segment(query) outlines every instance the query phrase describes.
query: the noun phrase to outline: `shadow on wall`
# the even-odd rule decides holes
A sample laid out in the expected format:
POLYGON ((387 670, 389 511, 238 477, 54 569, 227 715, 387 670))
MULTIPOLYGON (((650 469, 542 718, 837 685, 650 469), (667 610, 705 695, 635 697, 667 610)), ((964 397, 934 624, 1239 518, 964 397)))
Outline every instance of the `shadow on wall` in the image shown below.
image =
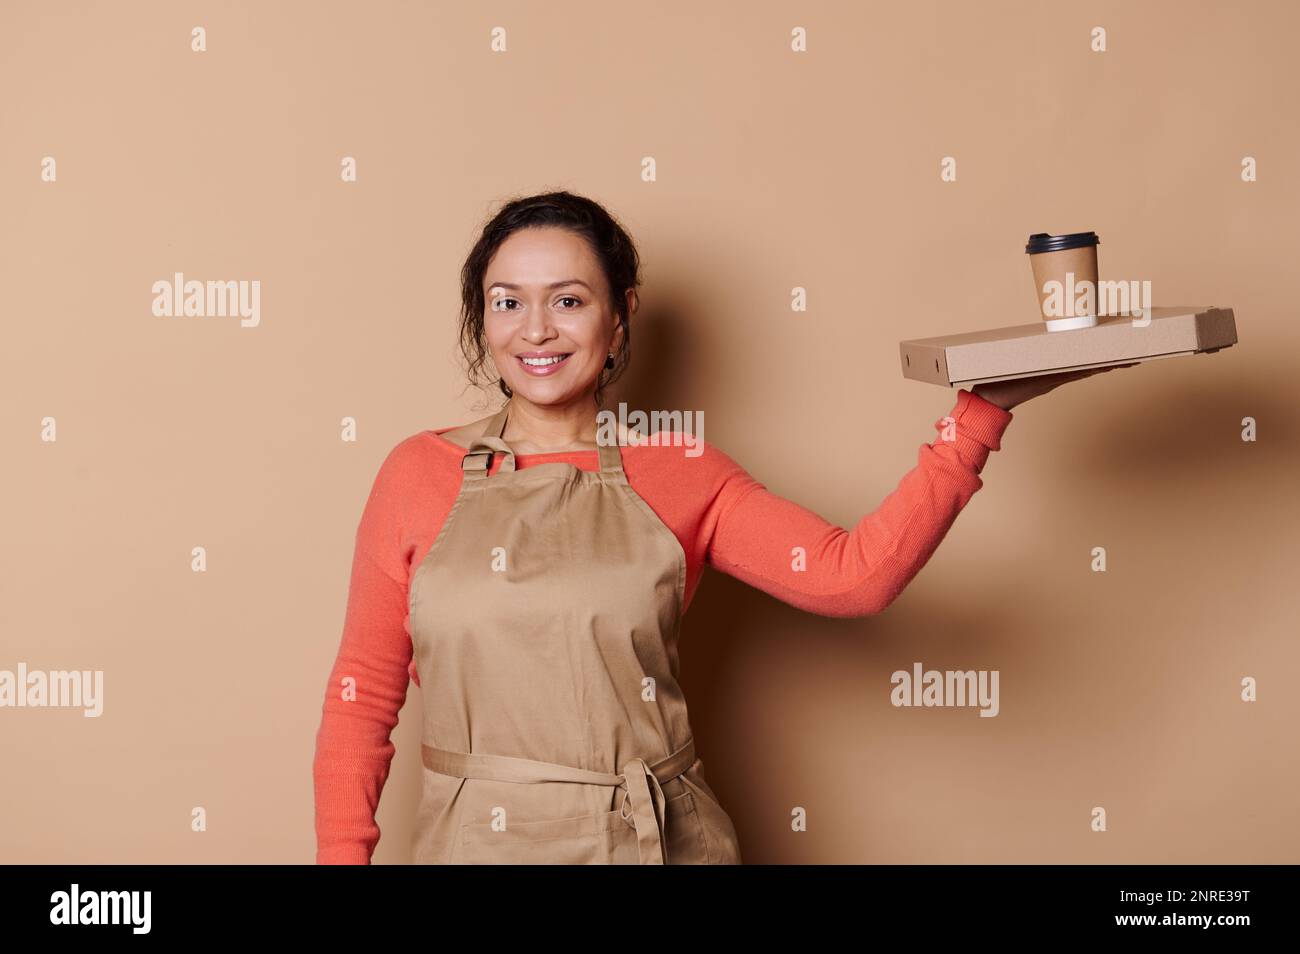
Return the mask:
MULTIPOLYGON (((801 612, 717 571, 708 570, 682 626, 682 680, 711 785, 733 818, 748 862, 818 863, 844 851, 844 844, 797 838, 787 849, 775 820, 793 806, 835 791, 840 759, 858 766, 907 740, 871 738, 886 726, 858 722, 888 711, 888 674, 908 659, 975 669, 994 657, 1030 691, 1019 702, 1063 720, 1057 728, 1066 742, 1079 733, 1109 735, 1108 725, 1144 724, 1150 703, 1149 686, 1111 694, 1106 681, 1124 680, 1112 670, 1137 631, 1158 636, 1168 606, 1188 599, 1179 587, 1222 571, 1190 565, 1200 559, 1191 545, 1186 579, 1176 563, 1153 567, 1143 579, 1162 588, 1161 599, 1143 597, 1139 580, 1114 580, 1114 607, 1078 589, 1061 593, 1056 620, 1044 619, 1042 596, 1023 605, 1015 596, 1034 554, 992 555, 981 573, 993 574, 988 586, 967 581, 955 592, 924 569, 884 614, 860 620, 828 619, 801 612), (1102 655, 1073 687, 1071 668, 1091 651, 1102 655), (1085 717, 1089 702, 1105 697, 1105 726, 1085 717), (1100 641, 1075 647, 1059 644, 1095 629, 1100 641), (881 692, 863 696, 863 680, 871 680, 881 692)), ((1111 509, 1116 502, 1144 516, 1140 533, 1175 524, 1174 547, 1189 533, 1212 536, 1232 552, 1223 555, 1228 576, 1249 574, 1259 551, 1285 545, 1296 525, 1295 474, 1300 472, 1300 442, 1288 369, 1281 364, 1253 369, 1241 386, 1169 363, 1135 387, 1107 394, 1105 414, 1072 416, 1069 441, 1052 436, 1051 472, 1099 487, 1092 505, 1111 509), (1260 437, 1254 444, 1241 441, 1242 417, 1254 417, 1260 437), (1215 531, 1219 521, 1240 524, 1229 534, 1215 531)), ((1027 744, 1033 750, 1047 739, 1037 723, 1013 719, 1001 730, 1010 735, 989 745, 1027 744)), ((867 826, 874 817, 872 789, 855 789, 855 820, 867 826)), ((1169 639, 1156 638, 1134 646, 1135 659, 1167 652, 1169 639)), ((977 722, 962 722, 945 727, 978 746, 977 722)))
POLYGON ((1253 362, 1240 385, 1226 377, 1211 377, 1204 363, 1232 360, 1234 348, 1217 354, 1170 359, 1167 367, 1158 362, 1113 372, 1119 386, 1123 375, 1150 373, 1142 389, 1122 385, 1128 411, 1077 421, 1073 456, 1067 463, 1071 467, 1086 466, 1103 476, 1118 467, 1127 473, 1141 473, 1152 485, 1167 486, 1171 481, 1212 479, 1225 481, 1225 490, 1233 490, 1241 459, 1227 450, 1240 448, 1268 460, 1271 468, 1300 458, 1300 426, 1295 413, 1300 391, 1292 364, 1253 362), (1242 418, 1256 419, 1256 443, 1241 442, 1242 418))

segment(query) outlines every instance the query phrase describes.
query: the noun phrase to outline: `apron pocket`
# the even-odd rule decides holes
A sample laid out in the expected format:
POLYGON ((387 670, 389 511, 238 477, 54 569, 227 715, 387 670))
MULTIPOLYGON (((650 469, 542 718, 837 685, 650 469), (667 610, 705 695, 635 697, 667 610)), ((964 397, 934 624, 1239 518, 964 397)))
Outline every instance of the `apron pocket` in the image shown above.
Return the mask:
MULTIPOLYGON (((554 819, 507 822, 506 830, 493 830, 491 823, 463 824, 460 829, 459 845, 454 864, 637 864, 638 855, 635 829, 622 818, 618 809, 609 812, 554 819)), ((665 847, 669 864, 707 863, 707 849, 693 794, 688 790, 666 801, 665 847)))
POLYGON ((665 844, 667 863, 672 865, 687 864, 712 864, 705 832, 693 792, 687 791, 668 800, 665 830, 665 844), (674 810, 674 804, 682 806, 679 810, 674 810))

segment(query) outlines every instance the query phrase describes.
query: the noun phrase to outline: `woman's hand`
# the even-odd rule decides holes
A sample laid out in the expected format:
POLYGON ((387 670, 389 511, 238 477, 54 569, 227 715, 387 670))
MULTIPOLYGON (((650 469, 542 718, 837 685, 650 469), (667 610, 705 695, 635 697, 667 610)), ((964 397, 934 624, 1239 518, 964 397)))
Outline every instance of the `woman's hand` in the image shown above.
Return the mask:
POLYGON ((1131 367, 1141 362, 1134 362, 1126 364, 1058 373, 1006 381, 977 384, 972 389, 972 393, 1006 410, 1026 401, 1033 397, 1043 394, 1067 382, 1123 367, 1131 367))

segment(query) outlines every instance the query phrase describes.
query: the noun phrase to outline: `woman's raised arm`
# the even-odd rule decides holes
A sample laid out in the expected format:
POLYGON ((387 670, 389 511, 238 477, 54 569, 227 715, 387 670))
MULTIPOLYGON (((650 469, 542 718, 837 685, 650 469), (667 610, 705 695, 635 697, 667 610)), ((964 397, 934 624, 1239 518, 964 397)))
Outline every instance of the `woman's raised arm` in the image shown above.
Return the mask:
POLYGON ((917 464, 875 510, 865 515, 851 531, 835 525, 806 508, 773 493, 737 465, 724 491, 732 499, 718 518, 706 557, 712 566, 793 606, 828 617, 861 617, 884 611, 928 560, 968 501, 984 484, 980 475, 990 451, 1000 449, 1001 436, 1014 414, 967 390, 960 390, 950 416, 935 423, 936 439, 920 446, 917 464))

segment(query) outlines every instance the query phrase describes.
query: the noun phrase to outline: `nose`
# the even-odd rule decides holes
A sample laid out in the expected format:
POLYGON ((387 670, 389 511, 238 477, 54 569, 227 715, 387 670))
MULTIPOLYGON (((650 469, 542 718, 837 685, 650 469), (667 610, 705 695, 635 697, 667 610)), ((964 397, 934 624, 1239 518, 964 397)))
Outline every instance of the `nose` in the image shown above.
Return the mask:
POLYGON ((525 317, 520 330, 521 335, 531 343, 538 344, 554 336, 554 328, 548 311, 544 308, 532 308, 525 317))

